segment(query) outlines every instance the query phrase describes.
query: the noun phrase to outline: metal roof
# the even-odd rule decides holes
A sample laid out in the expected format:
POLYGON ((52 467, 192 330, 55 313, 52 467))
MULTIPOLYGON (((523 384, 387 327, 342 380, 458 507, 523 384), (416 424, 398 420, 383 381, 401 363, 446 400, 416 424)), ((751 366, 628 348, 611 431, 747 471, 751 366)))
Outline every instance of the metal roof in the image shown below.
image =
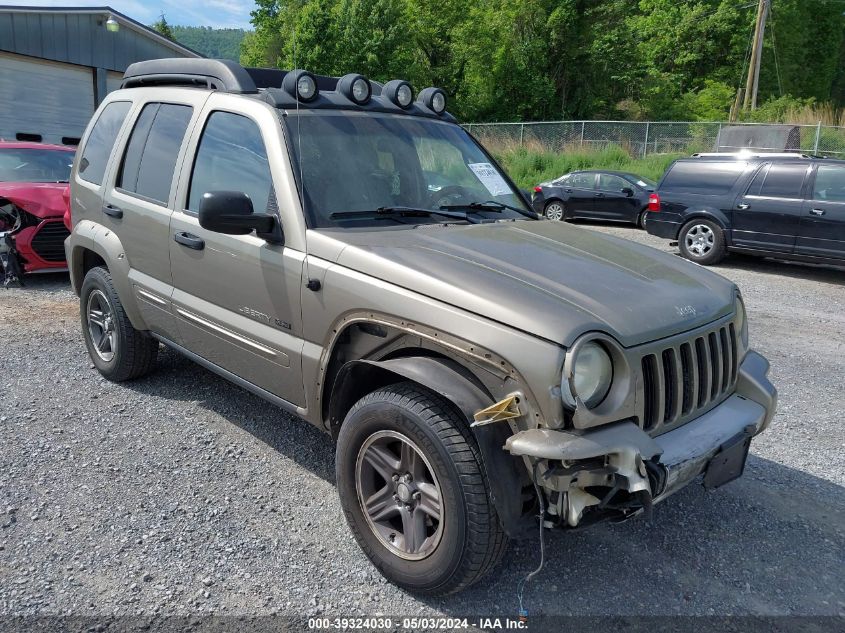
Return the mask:
POLYGON ((167 38, 152 29, 108 6, 96 7, 54 7, 0 6, 0 50, 45 59, 123 72, 132 62, 165 57, 203 57, 200 53, 167 38), (104 25, 109 16, 113 17, 121 27, 118 32, 109 32, 104 25))

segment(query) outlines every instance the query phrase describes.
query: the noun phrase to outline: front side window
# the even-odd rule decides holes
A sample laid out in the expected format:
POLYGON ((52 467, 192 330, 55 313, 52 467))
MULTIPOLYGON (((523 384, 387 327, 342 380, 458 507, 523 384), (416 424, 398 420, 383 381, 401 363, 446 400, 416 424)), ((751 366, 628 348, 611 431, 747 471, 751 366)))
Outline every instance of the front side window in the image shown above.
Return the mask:
POLYGON ((133 193, 155 202, 166 205, 168 200, 179 150, 183 142, 192 113, 192 106, 158 103, 150 103, 145 105, 135 124, 125 152, 116 186, 122 190, 133 193))
POLYGON ((26 148, 1 148, 0 153, 0 182, 68 182, 74 155, 72 151, 26 148))
POLYGON ((380 226, 444 221, 444 217, 430 213, 436 211, 465 212, 477 221, 523 218, 530 213, 523 199, 485 153, 461 127, 441 121, 400 115, 331 111, 304 111, 300 113, 288 113, 284 118, 288 143, 294 159, 294 168, 310 225, 314 227, 345 226, 364 224, 380 226), (481 208, 468 206, 476 203, 487 206, 481 208))
POLYGON ((203 131, 197 151, 192 173, 187 207, 190 211, 198 212, 203 194, 210 191, 236 191, 246 193, 251 200, 255 211, 264 212, 267 207, 272 185, 267 153, 258 127, 252 120, 244 116, 221 111, 212 112, 203 131))
POLYGON ((845 202, 845 167, 834 165, 820 165, 818 168, 813 189, 813 199, 818 201, 845 202))
POLYGON ((603 191, 614 192, 620 192, 622 189, 631 186, 628 182, 621 177, 609 174, 599 174, 598 188, 603 191))
POLYGON ((80 178, 97 185, 101 185, 109 158, 119 132, 131 106, 131 102, 123 101, 116 101, 110 103, 103 109, 94 125, 83 149, 78 171, 80 178))

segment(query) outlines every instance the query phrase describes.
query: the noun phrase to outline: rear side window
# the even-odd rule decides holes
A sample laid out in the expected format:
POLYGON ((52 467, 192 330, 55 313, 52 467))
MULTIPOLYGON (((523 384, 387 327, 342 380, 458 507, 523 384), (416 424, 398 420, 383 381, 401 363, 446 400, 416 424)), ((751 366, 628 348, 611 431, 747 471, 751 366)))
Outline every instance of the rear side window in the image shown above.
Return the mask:
POLYGON ((595 173, 590 173, 588 174, 571 174, 566 183, 567 186, 584 189, 593 189, 595 185, 595 173))
POLYGON ((676 162, 664 178, 661 188, 707 195, 714 195, 726 193, 731 190, 737 180, 747 167, 747 163, 742 161, 728 161, 724 162, 697 160, 676 162))
POLYGON ((102 184, 107 164, 118 133, 126 117, 131 106, 131 102, 121 101, 115 101, 107 105, 100 114, 92 129, 82 153, 78 171, 81 178, 96 185, 102 184))
POLYGON ((190 185, 188 209, 198 213, 200 201, 207 191, 228 190, 246 193, 251 200, 255 211, 263 212, 267 208, 272 183, 266 150, 258 126, 250 119, 240 115, 219 111, 211 114, 203 131, 195 159, 190 185))
POLYGON ((807 165, 772 164, 769 168, 763 181, 758 195, 762 197, 800 199, 803 184, 807 171, 807 165))
POLYGON ((813 189, 813 199, 820 201, 845 202, 845 167, 834 165, 820 165, 818 168, 813 189))
POLYGON ((125 191, 135 193, 142 197, 161 204, 167 204, 177 158, 192 114, 192 106, 170 104, 150 103, 143 108, 136 122, 124 155, 116 186, 125 191))

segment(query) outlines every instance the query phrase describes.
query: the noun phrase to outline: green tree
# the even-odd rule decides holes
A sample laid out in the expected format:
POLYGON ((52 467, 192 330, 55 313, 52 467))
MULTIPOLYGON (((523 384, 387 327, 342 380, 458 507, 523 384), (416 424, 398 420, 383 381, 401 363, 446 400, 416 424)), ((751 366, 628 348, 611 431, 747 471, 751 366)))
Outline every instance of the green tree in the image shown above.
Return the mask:
POLYGON ((151 25, 151 28, 158 32, 160 34, 169 39, 174 40, 174 35, 172 30, 166 19, 165 15, 162 11, 158 20, 151 25))

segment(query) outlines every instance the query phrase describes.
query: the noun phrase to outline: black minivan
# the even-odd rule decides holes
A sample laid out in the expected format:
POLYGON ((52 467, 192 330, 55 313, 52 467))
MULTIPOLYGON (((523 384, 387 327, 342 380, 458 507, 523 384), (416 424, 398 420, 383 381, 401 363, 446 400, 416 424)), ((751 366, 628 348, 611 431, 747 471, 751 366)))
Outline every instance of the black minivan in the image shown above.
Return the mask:
POLYGON ((681 254, 692 261, 705 265, 715 264, 724 258, 728 251, 813 262, 842 264, 845 259, 845 161, 820 158, 796 154, 751 154, 740 153, 698 155, 676 161, 669 167, 658 185, 655 201, 651 203, 646 228, 650 234, 678 241, 681 254))

